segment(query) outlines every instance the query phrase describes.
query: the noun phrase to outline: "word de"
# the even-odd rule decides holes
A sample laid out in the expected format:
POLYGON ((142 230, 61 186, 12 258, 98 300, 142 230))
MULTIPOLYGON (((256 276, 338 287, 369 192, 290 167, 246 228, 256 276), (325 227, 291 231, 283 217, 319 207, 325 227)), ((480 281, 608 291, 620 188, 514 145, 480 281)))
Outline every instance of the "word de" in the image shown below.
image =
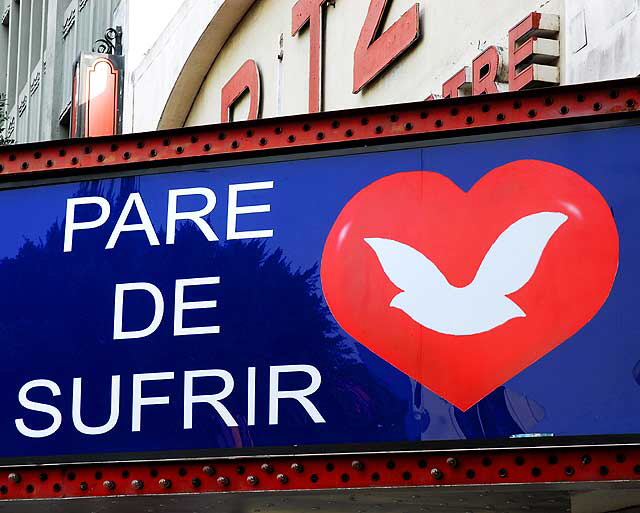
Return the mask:
MULTIPOLYGON (((116 284, 115 290, 114 313, 114 339, 131 339, 147 337, 156 331, 160 325, 164 314, 164 300, 161 290, 153 284, 144 282, 116 284), (146 328, 139 330, 123 331, 123 316, 125 292, 136 291, 147 291, 152 296, 154 303, 154 314, 151 322, 146 328)), ((174 320, 174 336, 212 334, 220 334, 220 326, 183 327, 183 314, 185 310, 217 308, 217 300, 188 302, 184 300, 184 291, 186 287, 192 286, 215 285, 220 284, 220 277, 207 277, 176 280, 175 285, 174 320)))

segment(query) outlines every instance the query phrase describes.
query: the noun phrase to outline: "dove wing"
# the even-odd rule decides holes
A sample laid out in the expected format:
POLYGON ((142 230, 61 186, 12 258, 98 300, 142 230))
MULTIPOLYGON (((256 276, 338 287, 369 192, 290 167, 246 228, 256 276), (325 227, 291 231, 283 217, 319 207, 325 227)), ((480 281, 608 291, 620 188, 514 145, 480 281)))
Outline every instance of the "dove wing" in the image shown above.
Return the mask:
POLYGON ((484 258, 474 280, 471 285, 495 293, 507 295, 520 289, 530 280, 534 273, 544 250, 551 238, 557 230, 568 218, 566 214, 555 212, 541 212, 523 217, 508 227, 495 241, 484 258))
POLYGON ((421 253, 412 247, 394 240, 382 238, 364 238, 365 242, 373 249, 377 256, 383 270, 389 279, 395 286, 404 291, 419 290, 427 287, 432 288, 451 287, 437 266, 421 253))

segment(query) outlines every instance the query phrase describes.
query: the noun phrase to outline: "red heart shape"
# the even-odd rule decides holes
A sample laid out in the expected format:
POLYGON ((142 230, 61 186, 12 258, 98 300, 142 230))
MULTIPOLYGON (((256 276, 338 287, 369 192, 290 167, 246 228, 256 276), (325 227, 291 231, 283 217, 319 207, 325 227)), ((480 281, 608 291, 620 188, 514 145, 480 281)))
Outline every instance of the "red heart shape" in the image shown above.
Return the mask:
POLYGON ((485 175, 467 193, 442 174, 422 171, 397 173, 378 180, 358 192, 342 210, 328 236, 323 253, 321 271, 322 288, 332 314, 347 333, 386 361, 462 410, 468 409, 492 391, 548 353, 587 324, 605 302, 612 288, 618 265, 618 233, 610 208, 600 193, 581 176, 561 166, 541 161, 516 161, 495 169, 485 175), (485 256, 501 234, 518 220, 540 212, 560 213, 568 216, 548 240, 531 277, 522 287, 506 296, 523 310, 526 316, 513 318, 487 331, 475 334, 453 335, 434 330, 416 321, 402 309, 389 305, 401 291, 387 276, 376 253, 365 239, 390 239, 410 246, 434 263, 453 287, 464 287, 472 283, 485 256))

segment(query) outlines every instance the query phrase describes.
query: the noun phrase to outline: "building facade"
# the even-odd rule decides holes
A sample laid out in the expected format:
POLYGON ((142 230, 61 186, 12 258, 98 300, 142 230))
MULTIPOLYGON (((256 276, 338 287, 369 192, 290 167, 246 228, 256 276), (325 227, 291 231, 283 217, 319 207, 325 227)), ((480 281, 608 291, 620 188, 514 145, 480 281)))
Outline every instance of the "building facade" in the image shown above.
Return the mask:
POLYGON ((4 93, 6 116, 6 137, 18 143, 69 137, 72 97, 73 67, 81 52, 91 52, 96 41, 103 38, 107 28, 123 24, 125 3, 119 0, 9 0, 5 2, 0 29, 0 90, 4 93))
POLYGON ((466 3, 452 6, 449 2, 427 2, 411 0, 374 1, 366 0, 318 2, 262 0, 258 2, 247 0, 205 2, 186 0, 139 66, 130 73, 124 124, 129 132, 214 123, 230 117, 221 111, 223 90, 238 71, 253 73, 260 90, 234 98, 230 119, 289 115, 307 112, 416 101, 450 95, 472 95, 473 60, 497 56, 496 67, 491 72, 496 85, 486 92, 514 89, 509 86, 510 32, 533 12, 542 14, 554 29, 530 32, 536 39, 532 55, 517 66, 535 63, 543 78, 526 86, 565 84, 638 76, 640 64, 633 51, 640 38, 637 0, 495 0, 489 3, 466 3), (353 82, 357 66, 376 58, 378 67, 361 88, 353 82))
POLYGON ((152 13, 129 0, 7 0, 0 25, 0 91, 4 91, 6 138, 19 143, 69 137, 72 131, 70 120, 73 90, 73 67, 82 52, 91 52, 108 28, 121 27, 125 70, 124 98, 121 113, 124 133, 214 123, 226 120, 280 116, 308 112, 417 101, 451 95, 473 95, 474 60, 478 77, 493 85, 475 91, 492 92, 510 90, 509 66, 514 60, 508 35, 533 12, 542 14, 553 30, 543 28, 531 33, 537 40, 529 58, 544 77, 525 86, 568 84, 636 76, 640 73, 640 63, 633 53, 640 37, 637 0, 494 0, 490 5, 477 3, 452 7, 449 3, 408 0, 301 1, 251 0, 175 0, 158 22, 161 27, 172 12, 176 12, 157 38, 140 59, 131 60, 138 39, 147 43, 150 24, 156 23, 152 13), (224 112, 222 96, 225 85, 242 88, 224 112), (480 76, 489 60, 496 59, 489 78, 480 76), (249 77, 255 85, 249 86, 241 80, 249 77), (365 83, 355 83, 357 72, 365 83))

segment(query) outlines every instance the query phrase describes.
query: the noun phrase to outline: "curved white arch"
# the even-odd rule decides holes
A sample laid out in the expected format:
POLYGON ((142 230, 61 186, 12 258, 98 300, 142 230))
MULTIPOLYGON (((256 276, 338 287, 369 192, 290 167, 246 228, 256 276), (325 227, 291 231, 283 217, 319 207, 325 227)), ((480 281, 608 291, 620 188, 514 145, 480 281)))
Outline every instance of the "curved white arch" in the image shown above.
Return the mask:
POLYGON ((222 47, 255 0, 185 0, 177 13, 133 74, 132 81, 134 104, 130 106, 132 116, 130 121, 131 129, 136 132, 167 128, 182 127, 205 77, 222 47))

